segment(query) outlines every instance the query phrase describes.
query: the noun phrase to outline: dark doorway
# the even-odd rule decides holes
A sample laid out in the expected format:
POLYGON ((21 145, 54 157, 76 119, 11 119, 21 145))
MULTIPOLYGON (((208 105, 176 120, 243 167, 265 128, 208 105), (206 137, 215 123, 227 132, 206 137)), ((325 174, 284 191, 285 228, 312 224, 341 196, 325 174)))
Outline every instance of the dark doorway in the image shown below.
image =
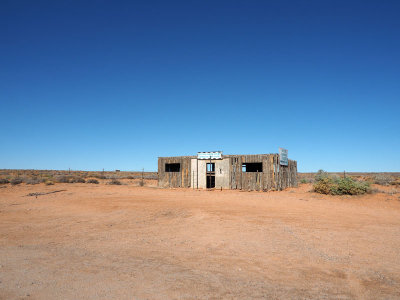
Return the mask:
POLYGON ((215 176, 213 175, 207 175, 207 188, 215 188, 215 176))
POLYGON ((206 184, 207 188, 215 188, 215 163, 207 163, 206 166, 206 184))

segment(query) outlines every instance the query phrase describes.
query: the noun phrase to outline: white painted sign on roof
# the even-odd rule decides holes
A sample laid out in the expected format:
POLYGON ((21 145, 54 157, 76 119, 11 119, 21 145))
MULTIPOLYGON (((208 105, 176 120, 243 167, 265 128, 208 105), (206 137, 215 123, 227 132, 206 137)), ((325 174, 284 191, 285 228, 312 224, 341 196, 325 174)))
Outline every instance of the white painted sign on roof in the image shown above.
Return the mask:
POLYGON ((198 152, 197 154, 197 158, 200 159, 222 159, 222 151, 214 151, 212 152, 198 152))

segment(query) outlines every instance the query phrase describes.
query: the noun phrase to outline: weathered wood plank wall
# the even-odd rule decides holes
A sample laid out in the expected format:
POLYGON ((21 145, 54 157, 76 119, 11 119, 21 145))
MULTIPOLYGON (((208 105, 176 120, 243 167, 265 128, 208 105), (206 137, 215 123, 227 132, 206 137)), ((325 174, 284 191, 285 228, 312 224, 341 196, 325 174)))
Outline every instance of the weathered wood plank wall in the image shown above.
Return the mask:
POLYGON ((230 182, 231 180, 230 189, 255 190, 262 190, 266 191, 272 189, 277 190, 281 190, 289 187, 293 187, 297 186, 297 162, 289 159, 288 166, 281 166, 279 162, 279 154, 264 154, 262 155, 234 155, 230 156, 230 182), (242 165, 246 163, 262 163, 263 172, 242 172, 242 165))
POLYGON ((158 157, 158 183, 159 187, 191 187, 191 157, 158 157), (165 165, 170 163, 180 163, 180 172, 165 172, 165 165))
MULTIPOLYGON (((258 155, 233 155, 225 156, 230 158, 229 169, 230 189, 253 190, 261 191, 276 190, 282 190, 289 187, 293 187, 297 186, 297 162, 292 160, 288 160, 288 166, 281 166, 279 162, 279 154, 262 154, 258 155), (242 165, 246 163, 262 163, 262 172, 242 172, 242 165)), ((159 179, 158 183, 160 187, 191 187, 191 159, 196 157, 190 156, 184 156, 180 157, 160 157, 158 161, 159 179), (165 172, 165 163, 180 163, 180 172, 165 172)))

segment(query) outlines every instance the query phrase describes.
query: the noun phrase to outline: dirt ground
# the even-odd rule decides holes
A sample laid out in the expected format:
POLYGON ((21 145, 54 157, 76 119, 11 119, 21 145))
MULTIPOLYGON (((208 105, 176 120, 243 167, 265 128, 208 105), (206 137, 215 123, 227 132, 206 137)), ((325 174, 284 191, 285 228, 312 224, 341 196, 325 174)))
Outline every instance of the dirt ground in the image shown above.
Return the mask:
POLYGON ((0 187, 0 299, 400 299, 400 194, 386 189, 384 193, 361 196, 325 196, 309 192, 312 186, 306 185, 280 192, 199 191, 187 189, 160 189, 153 187, 93 185, 87 184, 23 185, 0 187), (34 192, 50 194, 26 196, 34 192))

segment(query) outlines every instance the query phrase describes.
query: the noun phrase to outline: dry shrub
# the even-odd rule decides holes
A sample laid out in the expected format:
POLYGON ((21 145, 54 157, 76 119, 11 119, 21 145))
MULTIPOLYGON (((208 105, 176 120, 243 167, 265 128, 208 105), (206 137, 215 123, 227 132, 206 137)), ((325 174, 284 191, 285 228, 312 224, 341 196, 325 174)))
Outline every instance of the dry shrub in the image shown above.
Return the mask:
POLYGON ((386 185, 392 184, 392 182, 394 182, 393 178, 391 176, 383 174, 376 174, 373 179, 375 184, 383 185, 387 186, 386 185))
POLYGON ((56 181, 60 183, 85 183, 85 179, 81 177, 77 176, 70 176, 62 175, 60 176, 56 176, 56 181))
POLYGON ((22 183, 24 181, 20 178, 14 178, 9 182, 13 185, 17 185, 22 183))
POLYGON ((31 185, 35 185, 40 183, 41 181, 39 179, 35 178, 28 178, 30 179, 26 179, 25 182, 26 184, 31 185))
POLYGON ((1 178, 0 180, 0 184, 8 184, 10 181, 9 180, 5 178, 1 178))
POLYGON ((68 176, 62 175, 60 176, 56 176, 55 178, 57 182, 62 183, 69 183, 70 181, 70 177, 68 176))
POLYGON ((300 180, 300 183, 303 184, 312 183, 312 180, 310 179, 306 179, 304 178, 300 180))
POLYGON ((94 184, 99 184, 99 181, 96 179, 89 179, 85 182, 87 183, 94 184))
POLYGON ((385 192, 377 188, 371 188, 369 191, 369 193, 374 194, 380 193, 384 193, 385 192))
POLYGON ((54 182, 52 181, 45 181, 45 185, 54 185, 54 182))
POLYGON ((115 179, 110 180, 107 184, 112 185, 122 185, 122 184, 119 180, 115 179))
POLYGON ((85 183, 85 179, 81 177, 72 177, 69 182, 72 183, 85 183))
POLYGON ((314 191, 318 193, 325 194, 331 194, 331 190, 332 186, 333 183, 331 179, 327 178, 323 178, 319 180, 314 184, 314 191))

